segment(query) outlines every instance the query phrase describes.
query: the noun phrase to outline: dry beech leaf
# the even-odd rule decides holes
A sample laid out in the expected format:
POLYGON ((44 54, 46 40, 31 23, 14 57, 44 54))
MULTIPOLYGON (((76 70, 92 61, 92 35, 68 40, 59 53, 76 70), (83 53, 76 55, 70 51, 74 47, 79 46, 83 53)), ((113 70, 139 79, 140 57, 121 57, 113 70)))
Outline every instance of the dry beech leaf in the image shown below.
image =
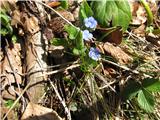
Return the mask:
POLYGON ((103 47, 106 53, 110 55, 116 59, 120 64, 126 64, 132 61, 133 59, 123 51, 122 50, 120 47, 116 47, 114 46, 110 43, 106 42, 103 47))
POLYGON ((145 25, 143 24, 141 25, 137 28, 133 30, 133 33, 137 35, 138 36, 144 37, 145 35, 145 25))
POLYGON ((60 5, 62 3, 58 2, 48 2, 47 5, 51 7, 56 7, 60 5))
MULTIPOLYGON (((142 5, 137 1, 133 0, 130 0, 129 2, 130 4, 132 16, 132 24, 136 25, 140 25, 145 23, 147 20, 147 16, 146 11, 142 5)), ((153 15, 156 15, 158 8, 156 4, 156 1, 154 0, 147 0, 149 6, 151 10, 153 15)))
POLYGON ((11 11, 15 9, 16 8, 16 4, 17 0, 1 0, 0 3, 0 8, 3 9, 8 10, 6 11, 11 11))
POLYGON ((136 25, 140 25, 146 22, 147 19, 145 10, 143 6, 137 1, 130 1, 129 0, 131 9, 132 17, 132 24, 136 25))
POLYGON ((19 50, 20 52, 20 44, 15 44, 13 49, 9 49, 8 47, 7 53, 9 57, 10 63, 9 62, 7 57, 5 56, 4 60, 2 64, 2 74, 6 74, 7 78, 9 79, 4 81, 7 83, 8 83, 8 80, 9 80, 10 83, 13 83, 18 82, 20 84, 22 81, 22 79, 20 75, 18 74, 17 73, 18 73, 22 74, 22 70, 21 61, 19 50), (14 79, 13 72, 11 68, 10 64, 12 65, 13 69, 17 72, 15 75, 15 77, 14 79), (17 81, 15 81, 15 78, 16 78, 17 81))
MULTIPOLYGON (((67 24, 66 21, 65 21, 60 17, 55 17, 52 19, 51 20, 48 25, 49 25, 49 28, 52 29, 53 32, 56 33, 60 34, 63 30, 64 32, 64 25, 67 24)), ((65 18, 70 21, 74 21, 75 20, 73 14, 65 10, 60 10, 62 11, 56 11, 59 13, 65 18)))
POLYGON ((104 74, 106 75, 110 75, 108 76, 112 77, 117 74, 115 70, 113 68, 109 67, 106 66, 104 69, 104 74))
POLYGON ((16 29, 18 24, 23 25, 23 23, 21 21, 21 12, 18 10, 14 10, 12 14, 11 25, 16 27, 16 29))
POLYGON ((7 57, 8 56, 5 56, 3 61, 2 62, 1 69, 1 73, 5 75, 6 77, 5 76, 2 82, 1 80, 2 87, 6 89, 2 93, 2 97, 6 99, 15 99, 16 97, 16 95, 14 91, 13 92, 14 88, 15 87, 10 84, 15 83, 21 84, 22 83, 22 79, 20 75, 21 74, 22 74, 21 58, 20 57, 20 44, 16 43, 14 45, 14 48, 10 49, 10 48, 7 49, 7 53, 9 58, 9 61, 7 57), (15 76, 14 76, 13 72, 15 71, 15 76), (8 84, 9 87, 5 88, 8 84), (12 69, 11 67, 13 67, 13 71, 12 69))
POLYGON ((122 41, 123 34, 122 33, 121 27, 113 28, 114 29, 106 28, 102 28, 98 26, 97 28, 98 32, 105 34, 109 34, 104 38, 103 37, 103 42, 108 42, 113 43, 117 45, 119 45, 122 41))
POLYGON ((32 34, 33 34, 39 31, 40 27, 39 29, 38 19, 35 17, 33 16, 29 18, 26 17, 26 20, 24 24, 24 28, 32 34))
POLYGON ((52 110, 52 109, 41 106, 37 104, 31 103, 32 102, 28 103, 27 107, 21 119, 22 120, 62 120, 62 119, 57 113, 57 112, 52 110))
POLYGON ((146 35, 146 40, 159 47, 160 47, 160 37, 157 36, 152 33, 148 33, 150 34, 146 35))

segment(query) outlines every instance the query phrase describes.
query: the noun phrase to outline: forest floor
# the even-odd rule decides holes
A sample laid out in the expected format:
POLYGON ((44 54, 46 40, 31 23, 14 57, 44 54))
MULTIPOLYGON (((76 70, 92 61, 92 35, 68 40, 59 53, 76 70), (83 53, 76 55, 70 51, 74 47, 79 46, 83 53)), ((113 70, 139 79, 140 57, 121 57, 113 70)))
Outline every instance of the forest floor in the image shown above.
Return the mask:
MULTIPOLYGON (((102 6, 98 7, 97 1, 91 1, 87 2, 82 0, 74 1, 69 0, 59 1, 47 1, 43 2, 35 1, 9 1, 2 1, 0 5, 1 9, 0 17, 1 21, 1 49, 0 53, 1 89, 1 120, 8 120, 78 120, 141 120, 159 120, 160 118, 160 39, 160 2, 149 0, 145 3, 131 0, 123 3, 129 5, 132 18, 128 21, 123 20, 124 14, 117 14, 121 18, 114 17, 119 22, 116 26, 112 17, 109 25, 104 27, 101 23, 102 18, 96 17, 99 15, 96 10, 102 6), (95 18, 89 15, 94 13, 95 18), (88 26, 92 29, 85 30, 88 26), (95 4, 96 9, 92 9, 95 4)), ((117 11, 129 9, 120 8, 120 3, 117 11)), ((114 5, 115 0, 108 4, 114 5)), ((100 17, 108 18, 100 14, 100 17)), ((101 8, 99 13, 102 13, 101 8)))

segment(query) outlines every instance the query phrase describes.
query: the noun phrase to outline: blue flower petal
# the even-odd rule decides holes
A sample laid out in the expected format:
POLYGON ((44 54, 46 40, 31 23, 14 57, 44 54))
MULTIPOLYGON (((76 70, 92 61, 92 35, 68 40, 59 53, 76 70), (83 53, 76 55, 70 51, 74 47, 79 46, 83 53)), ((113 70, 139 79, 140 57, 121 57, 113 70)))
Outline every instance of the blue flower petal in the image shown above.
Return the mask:
POLYGON ((92 28, 90 29, 96 28, 97 24, 97 21, 92 17, 88 17, 90 18, 85 18, 84 20, 85 26, 88 28, 92 28))
POLYGON ((93 38, 93 35, 91 33, 90 34, 88 30, 84 30, 83 33, 83 39, 87 41, 88 41, 93 38))
POLYGON ((89 53, 89 57, 96 61, 101 57, 100 53, 99 52, 96 48, 91 47, 89 53))

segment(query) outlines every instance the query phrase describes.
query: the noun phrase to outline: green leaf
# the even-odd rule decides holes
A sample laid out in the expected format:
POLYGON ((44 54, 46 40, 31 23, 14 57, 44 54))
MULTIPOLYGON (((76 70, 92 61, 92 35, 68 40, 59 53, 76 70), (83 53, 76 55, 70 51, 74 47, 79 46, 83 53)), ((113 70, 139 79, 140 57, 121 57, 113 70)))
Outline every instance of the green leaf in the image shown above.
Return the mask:
POLYGON ((67 40, 62 38, 54 38, 51 40, 51 44, 57 46, 61 46, 59 45, 65 46, 69 45, 68 44, 67 40))
POLYGON ((7 26, 10 20, 8 16, 9 15, 3 14, 1 12, 0 16, 1 24, 5 26, 7 26))
POLYGON ((14 34, 11 39, 13 43, 16 43, 17 42, 17 38, 14 34))
POLYGON ((147 78, 143 80, 142 85, 142 86, 148 90, 148 91, 155 92, 160 92, 160 80, 158 79, 151 78, 147 78))
POLYGON ((154 108, 155 100, 152 94, 146 90, 144 89, 142 90, 138 93, 138 100, 137 98, 140 107, 144 109, 145 111, 149 112, 153 112, 154 108))
POLYGON ((0 31, 0 35, 4 36, 8 34, 8 30, 5 28, 1 28, 0 31))
POLYGON ((124 0, 118 1, 113 1, 103 0, 101 1, 92 1, 91 6, 92 9, 94 13, 94 15, 99 24, 103 26, 104 27, 109 27, 110 25, 111 22, 112 24, 112 26, 121 26, 125 32, 125 30, 126 30, 131 20, 131 14, 130 7, 128 1, 124 0))
POLYGON ((81 49, 73 48, 73 54, 76 55, 80 55, 84 54, 85 50, 85 48, 83 49, 84 48, 81 49))
POLYGON ((64 1, 59 1, 61 2, 61 6, 65 9, 68 9, 68 0, 62 0, 64 1))
POLYGON ((14 101, 12 100, 7 100, 5 103, 5 107, 9 108, 13 105, 14 101))
POLYGON ((122 93, 122 97, 126 100, 128 100, 129 98, 129 100, 136 96, 137 94, 142 88, 140 84, 132 80, 128 81, 128 83, 126 87, 124 89, 122 93))
POLYGON ((88 4, 86 0, 83 0, 83 1, 80 7, 79 16, 80 22, 83 23, 83 20, 88 17, 93 16, 93 12, 89 5, 88 4))
POLYGON ((64 27, 65 31, 69 34, 69 39, 73 40, 76 39, 76 38, 78 34, 80 29, 76 27, 74 27, 70 25, 65 25, 64 27))
POLYGON ((66 30, 69 36, 70 41, 71 39, 72 45, 73 46, 74 46, 73 52, 75 55, 79 55, 84 53, 85 49, 84 43, 82 35, 82 31, 78 28, 74 26, 68 25, 67 25, 63 28, 65 28, 65 32, 66 30))

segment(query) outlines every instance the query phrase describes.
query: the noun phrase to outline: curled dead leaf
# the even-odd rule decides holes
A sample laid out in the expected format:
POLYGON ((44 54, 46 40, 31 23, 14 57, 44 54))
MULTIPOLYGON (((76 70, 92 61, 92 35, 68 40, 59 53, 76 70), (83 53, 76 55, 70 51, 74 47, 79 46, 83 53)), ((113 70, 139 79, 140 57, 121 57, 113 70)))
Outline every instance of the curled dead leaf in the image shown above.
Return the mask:
POLYGON ((0 8, 3 9, 8 10, 6 11, 11 11, 15 9, 16 8, 16 4, 17 0, 1 0, 0 3, 0 8))
POLYGON ((36 119, 41 120, 47 120, 45 119, 50 120, 62 120, 62 118, 58 115, 56 111, 53 111, 52 109, 38 105, 39 104, 35 104, 30 102, 27 106, 27 107, 21 119, 22 120, 38 120, 36 119))
MULTIPOLYGON (((65 21, 60 17, 55 17, 52 19, 51 20, 48 25, 49 25, 49 28, 53 30, 52 31, 55 33, 59 33, 58 34, 64 31, 64 26, 67 24, 66 21, 65 21)), ((59 13, 66 19, 70 21, 74 21, 75 20, 73 14, 72 13, 65 10, 60 10, 62 11, 56 11, 59 13)))
POLYGON ((159 47, 160 47, 160 37, 157 36, 152 33, 150 33, 146 35, 146 40, 159 47))
POLYGON ((116 27, 110 28, 102 28, 98 26, 97 29, 97 31, 103 34, 101 38, 100 39, 104 42, 108 42, 113 43, 117 45, 119 45, 122 41, 123 33, 121 29, 121 27, 119 27, 119 26, 115 28, 116 27))
POLYGON ((139 28, 133 29, 133 33, 137 35, 138 36, 144 37, 145 35, 145 25, 143 24, 138 27, 139 28))
POLYGON ((9 80, 10 83, 14 83, 18 82, 20 84, 22 81, 22 79, 20 75, 18 75, 23 73, 22 72, 21 60, 19 50, 20 52, 20 46, 19 44, 15 44, 14 49, 9 49, 8 47, 7 53, 9 58, 8 59, 6 55, 5 57, 2 64, 2 74, 5 74, 6 75, 8 79, 8 80, 6 80, 3 82, 5 82, 4 84, 8 83, 8 81, 9 80), (13 72, 15 72, 15 76, 14 78, 13 72), (13 71, 11 67, 13 67, 14 71, 13 71), (17 81, 14 80, 16 79, 17 81), (17 74, 18 72, 19 74, 17 74))
POLYGON ((51 7, 56 7, 60 5, 62 3, 54 1, 52 2, 48 2, 47 5, 51 7))
POLYGON ((21 12, 18 10, 14 10, 12 14, 11 25, 16 27, 16 29, 18 24, 23 25, 23 23, 21 21, 21 12))
POLYGON ((40 27, 39 29, 39 22, 37 18, 33 16, 29 18, 26 17, 26 20, 24 24, 24 28, 32 34, 33 34, 39 31, 40 27))
POLYGON ((103 47, 106 53, 110 55, 116 59, 120 64, 126 64, 133 61, 132 57, 131 57, 127 54, 119 47, 118 46, 116 47, 110 43, 106 42, 103 47))

